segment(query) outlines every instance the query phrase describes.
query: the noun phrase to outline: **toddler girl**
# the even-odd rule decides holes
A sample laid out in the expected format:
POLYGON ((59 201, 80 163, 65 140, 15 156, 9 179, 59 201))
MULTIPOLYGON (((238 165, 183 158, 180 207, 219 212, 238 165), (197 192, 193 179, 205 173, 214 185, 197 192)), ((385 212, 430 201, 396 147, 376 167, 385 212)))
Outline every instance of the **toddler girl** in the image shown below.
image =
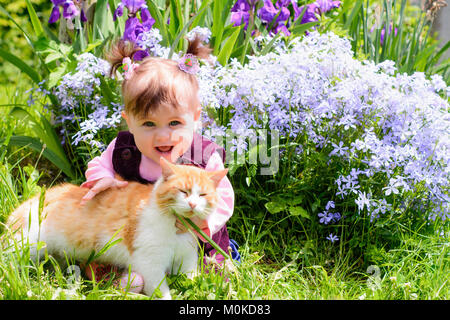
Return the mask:
MULTIPOLYGON (((181 163, 194 165, 210 171, 224 169, 225 153, 223 149, 195 132, 196 124, 200 119, 201 107, 198 95, 199 86, 195 74, 199 68, 197 58, 208 58, 210 49, 202 45, 200 40, 197 38, 189 42, 187 53, 177 61, 152 57, 147 57, 139 64, 132 63, 133 55, 137 50, 131 44, 121 40, 112 49, 108 57, 112 65, 111 75, 115 74, 120 66, 124 71, 124 79, 122 85, 122 91, 125 108, 122 114, 130 130, 120 132, 103 153, 89 162, 86 174, 87 181, 81 185, 91 189, 83 199, 83 203, 94 197, 98 193, 110 187, 122 187, 127 185, 127 181, 117 180, 116 174, 129 181, 137 181, 143 183, 153 183, 161 176, 159 161, 161 156, 173 163, 181 163)), ((217 189, 220 199, 217 210, 204 221, 191 219, 227 253, 232 247, 235 257, 237 254, 235 242, 229 240, 226 224, 233 212, 234 200, 234 193, 228 178, 224 176, 217 189)), ((201 237, 199 238, 204 244, 205 255, 210 260, 213 255, 219 264, 225 259, 201 237)), ((132 273, 132 291, 140 292, 143 286, 142 278, 138 274, 132 273)), ((85 269, 88 276, 98 271, 97 278, 105 268, 92 264, 85 269)), ((129 281, 128 272, 124 272, 120 282, 123 288, 129 281)), ((178 233, 186 232, 184 226, 177 220, 178 233)))

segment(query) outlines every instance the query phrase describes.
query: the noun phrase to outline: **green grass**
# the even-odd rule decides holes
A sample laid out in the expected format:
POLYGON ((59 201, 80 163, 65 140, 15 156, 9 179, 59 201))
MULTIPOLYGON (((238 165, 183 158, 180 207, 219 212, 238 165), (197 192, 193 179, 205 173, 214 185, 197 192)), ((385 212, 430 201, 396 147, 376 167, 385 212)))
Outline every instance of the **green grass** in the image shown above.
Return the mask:
MULTIPOLYGON (((203 273, 192 281, 182 276, 171 276, 169 280, 173 299, 260 299, 267 300, 278 299, 313 300, 346 299, 445 299, 450 298, 449 285, 448 281, 450 272, 448 243, 443 242, 441 238, 425 238, 403 234, 402 246, 397 249, 386 252, 380 252, 379 264, 366 272, 356 272, 344 264, 330 268, 325 265, 316 265, 304 266, 298 257, 291 260, 287 259, 276 263, 267 260, 262 252, 256 251, 252 244, 246 243, 241 246, 242 261, 232 273, 228 273, 228 282, 222 275, 213 273, 203 273)), ((31 262, 27 253, 19 254, 11 250, 4 250, 0 255, 0 299, 79 299, 83 300, 124 299, 149 299, 146 296, 122 292, 111 286, 111 281, 98 283, 82 278, 78 282, 51 258, 47 257, 38 264, 31 262)))

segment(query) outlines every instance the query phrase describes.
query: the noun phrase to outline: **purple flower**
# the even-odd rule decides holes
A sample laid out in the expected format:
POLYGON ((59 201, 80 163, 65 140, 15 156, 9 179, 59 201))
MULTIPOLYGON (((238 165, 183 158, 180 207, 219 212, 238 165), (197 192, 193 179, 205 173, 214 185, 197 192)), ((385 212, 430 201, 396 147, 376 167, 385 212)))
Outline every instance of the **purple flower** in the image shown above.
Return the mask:
POLYGON ((137 12, 138 11, 143 8, 146 8, 146 1, 144 0, 123 0, 122 2, 127 8, 130 14, 135 15, 137 12))
POLYGON ((58 21, 60 17, 60 7, 63 7, 63 17, 66 19, 72 19, 77 16, 80 16, 81 21, 85 22, 86 21, 87 21, 85 14, 83 10, 80 11, 80 10, 74 2, 70 0, 52 0, 53 6, 51 14, 48 23, 54 23, 58 21))
POLYGON ((67 19, 71 19, 80 14, 79 10, 78 9, 75 4, 71 1, 68 1, 64 3, 63 8, 63 17, 67 19))
POLYGON ((252 8, 250 4, 245 0, 238 0, 231 9, 231 15, 230 19, 232 23, 233 21, 233 26, 237 26, 241 25, 245 22, 245 26, 244 29, 247 29, 249 21, 250 14, 249 12, 252 8))
POLYGON ((48 23, 50 24, 54 23, 58 21, 60 17, 60 10, 58 6, 54 6, 51 13, 48 23))
MULTIPOLYGON (((123 15, 123 8, 127 7, 129 13, 129 17, 125 23, 125 29, 123 39, 136 43, 140 34, 147 31, 150 31, 153 26, 155 21, 147 8, 145 0, 125 0, 120 2, 114 13, 114 19, 123 15), (141 21, 136 17, 136 13, 141 9, 141 21)), ((150 54, 144 50, 140 50, 134 54, 134 60, 141 60, 150 54)))
POLYGON ((334 201, 328 201, 326 206, 325 209, 328 210, 331 208, 335 208, 335 204, 334 201))
POLYGON ((120 2, 117 7, 115 11, 114 10, 113 19, 115 22, 117 18, 122 16, 123 14, 123 10, 124 6, 123 2, 120 2))
POLYGON ((290 16, 290 11, 285 5, 289 5, 289 1, 277 1, 275 7, 271 1, 272 0, 264 0, 264 6, 259 9, 258 15, 262 22, 268 25, 273 24, 273 31, 277 33, 282 30, 288 37, 291 33, 287 30, 286 23, 290 16))
MULTIPOLYGON (((380 32, 380 44, 383 44, 384 42, 385 35, 386 29, 387 28, 383 27, 380 32)), ((391 24, 388 31, 388 35, 390 35, 392 31, 392 26, 391 24)), ((398 30, 396 27, 394 30, 394 36, 396 36, 398 31, 398 30)), ((370 30, 371 34, 375 29, 375 24, 370 30)))
POLYGON ((244 29, 247 29, 250 15, 248 11, 239 11, 235 12, 232 12, 230 19, 233 24, 233 26, 239 26, 245 23, 245 25, 244 29))
POLYGON ((247 0, 237 0, 237 1, 231 9, 231 12, 245 11, 249 11, 251 8, 251 7, 247 0))
POLYGON ((281 22, 287 21, 290 15, 290 13, 288 9, 284 6, 280 6, 280 2, 279 1, 276 3, 276 7, 272 4, 271 0, 265 0, 264 2, 264 6, 260 8, 258 14, 261 20, 265 23, 270 24, 277 15, 279 12, 279 14, 274 23, 274 24, 278 24, 281 22))
MULTIPOLYGON (((380 38, 380 43, 383 44, 385 36, 385 32, 386 30, 384 27, 381 31, 380 38)), ((398 29, 396 27, 394 30, 394 36, 398 35, 397 34, 398 29)), ((391 25, 388 32, 388 35, 390 35, 392 31, 392 25, 391 25)))
MULTIPOLYGON (((306 5, 306 9, 301 21, 301 24, 317 21, 319 16, 331 10, 340 6, 341 1, 319 0, 311 4, 306 5)), ((294 21, 298 19, 304 9, 304 6, 298 7, 296 1, 292 1, 293 6, 294 10, 294 21)))
POLYGON ((131 42, 136 42, 137 36, 143 31, 143 27, 138 18, 134 17, 130 17, 126 22, 125 25, 125 29, 123 39, 126 40, 133 41, 131 42))
POLYGON ((141 11, 141 16, 142 24, 145 30, 147 31, 151 29, 155 22, 155 20, 151 15, 148 9, 146 8, 142 8, 141 11))
MULTIPOLYGON (((144 9, 148 11, 145 0, 122 0, 118 5, 113 15, 114 22, 118 18, 116 17, 120 17, 123 15, 123 11, 124 7, 126 7, 130 16, 135 17, 137 12, 141 9, 141 14, 142 13, 144 9)), ((148 15, 150 15, 149 12, 148 15)))
POLYGON ((339 239, 335 234, 334 236, 331 232, 330 235, 327 237, 325 238, 333 243, 336 241, 340 240, 339 239))
POLYGON ((331 10, 339 7, 341 3, 341 1, 320 0, 317 0, 315 3, 318 7, 321 13, 325 13, 331 10))
MULTIPOLYGON (((301 24, 317 21, 318 20, 317 15, 319 15, 320 11, 319 7, 314 3, 308 5, 306 5, 306 9, 302 17, 301 24)), ((304 10, 304 6, 299 7, 295 6, 294 7, 294 21, 297 20, 303 11, 304 10)))
POLYGON ((326 211, 319 213, 318 216, 320 219, 319 218, 319 223, 328 224, 332 221, 333 216, 326 211))

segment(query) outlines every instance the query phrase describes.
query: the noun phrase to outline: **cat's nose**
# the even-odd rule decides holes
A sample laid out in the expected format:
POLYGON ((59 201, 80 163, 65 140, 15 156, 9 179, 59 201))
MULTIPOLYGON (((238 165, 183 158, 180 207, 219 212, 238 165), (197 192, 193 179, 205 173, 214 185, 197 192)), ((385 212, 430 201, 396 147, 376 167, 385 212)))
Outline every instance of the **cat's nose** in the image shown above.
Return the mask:
POLYGON ((190 202, 188 203, 192 210, 193 209, 196 207, 196 204, 192 202, 190 202))

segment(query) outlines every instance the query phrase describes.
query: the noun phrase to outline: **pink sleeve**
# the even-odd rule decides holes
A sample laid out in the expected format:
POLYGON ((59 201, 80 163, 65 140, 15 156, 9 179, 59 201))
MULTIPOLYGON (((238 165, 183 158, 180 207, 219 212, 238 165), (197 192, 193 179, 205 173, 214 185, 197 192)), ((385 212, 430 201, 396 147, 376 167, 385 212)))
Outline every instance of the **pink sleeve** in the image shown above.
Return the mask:
MULTIPOLYGON (((225 176, 220 182, 217 188, 217 190, 219 197, 218 207, 207 219, 208 226, 209 230, 202 230, 209 235, 212 235, 221 229, 231 217, 233 213, 234 207, 234 192, 231 184, 228 178, 225 176)), ((212 155, 207 164, 205 170, 209 171, 213 171, 220 170, 224 169, 224 165, 220 156, 217 152, 212 155)))
POLYGON ((88 167, 85 173, 86 177, 86 181, 80 186, 83 187, 91 188, 96 181, 102 178, 109 177, 114 177, 115 172, 113 168, 112 157, 116 139, 114 139, 108 146, 106 150, 99 156, 98 156, 93 159, 88 163, 88 167))

